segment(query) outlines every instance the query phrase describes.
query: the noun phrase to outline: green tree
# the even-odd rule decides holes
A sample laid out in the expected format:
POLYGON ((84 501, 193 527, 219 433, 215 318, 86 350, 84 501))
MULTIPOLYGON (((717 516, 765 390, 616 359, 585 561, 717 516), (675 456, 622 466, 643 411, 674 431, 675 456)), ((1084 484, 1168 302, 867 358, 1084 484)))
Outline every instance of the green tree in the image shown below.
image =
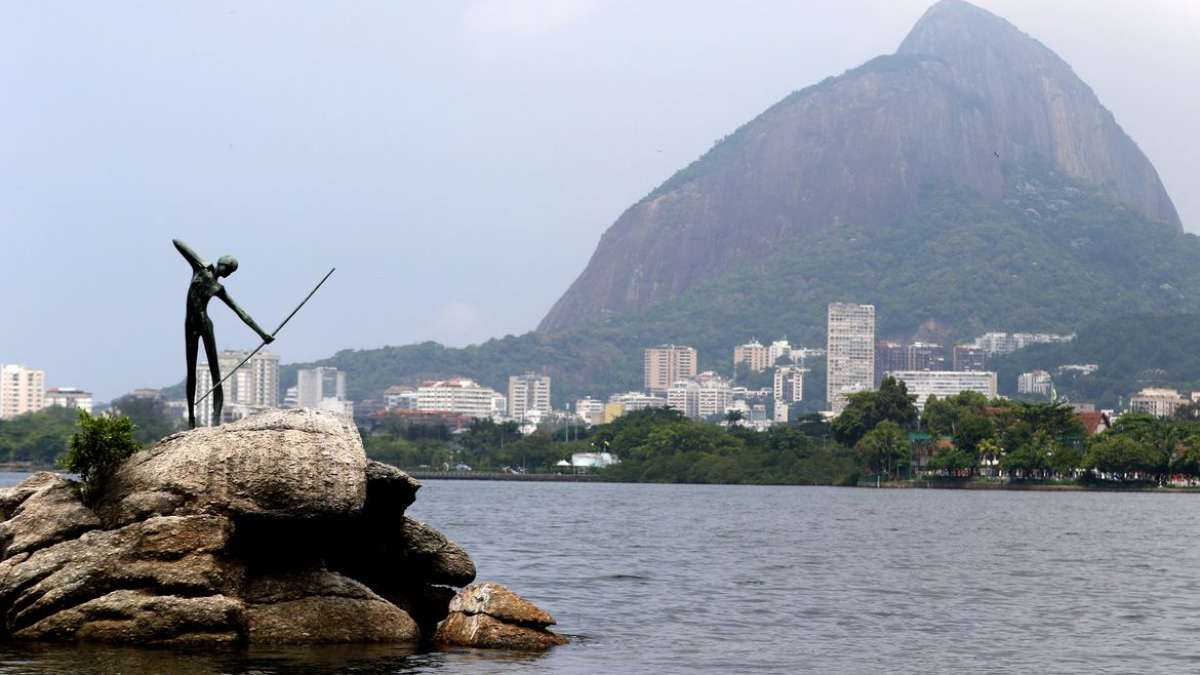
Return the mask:
POLYGON ((94 503, 102 493, 105 482, 122 461, 140 448, 135 438, 135 426, 128 417, 113 415, 92 416, 85 411, 79 411, 78 425, 80 429, 70 438, 68 451, 60 465, 67 470, 79 474, 83 485, 83 498, 89 503, 94 503))
POLYGON ((890 420, 884 420, 877 424, 859 440, 854 448, 870 473, 892 476, 897 474, 910 463, 911 447, 907 432, 898 424, 890 420))
POLYGON ((860 440, 882 422, 889 421, 903 429, 914 429, 917 419, 917 412, 914 396, 909 395, 905 384, 889 376, 884 379, 878 390, 854 393, 849 396, 846 407, 832 422, 832 432, 835 439, 846 446, 856 446, 860 440))
POLYGON ((112 408, 118 414, 129 418, 135 427, 135 439, 142 444, 152 444, 182 428, 182 420, 172 415, 161 398, 143 398, 132 395, 128 395, 113 401, 112 408))

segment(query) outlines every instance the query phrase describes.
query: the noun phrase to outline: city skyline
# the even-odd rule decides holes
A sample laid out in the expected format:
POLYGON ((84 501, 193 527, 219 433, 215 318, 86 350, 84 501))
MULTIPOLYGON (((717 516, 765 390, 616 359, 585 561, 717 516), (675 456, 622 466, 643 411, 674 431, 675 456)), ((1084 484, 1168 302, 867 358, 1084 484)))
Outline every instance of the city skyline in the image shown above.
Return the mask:
MULTIPOLYGON (((405 9, 365 2, 356 14, 310 4, 297 5, 286 28, 267 7, 242 7, 234 14, 214 5, 182 3, 177 10, 76 5, 55 21, 39 21, 37 5, 7 5, 0 12, 0 80, 14 100, 2 132, 9 159, 0 167, 3 239, 22 255, 4 258, 17 278, 41 278, 39 294, 9 299, 0 359, 39 365, 56 381, 88 387, 103 401, 140 386, 166 386, 182 380, 180 323, 186 275, 168 242, 182 235, 209 259, 229 252, 243 263, 227 285, 242 306, 268 324, 277 321, 330 264, 342 270, 275 344, 287 363, 309 362, 343 350, 435 340, 457 346, 531 329, 580 269, 603 231, 623 210, 734 129, 787 94, 888 52, 928 7, 926 0, 853 0, 833 6, 770 4, 730 12, 723 3, 689 3, 689 31, 663 30, 680 19, 673 7, 575 3, 556 19, 522 21, 472 2, 405 9), (445 293, 413 297, 420 324, 387 315, 362 323, 365 303, 399 276, 409 285, 449 267, 445 293), (84 302, 77 279, 99 279, 134 304, 84 302), (105 325, 86 350, 69 349, 70 325, 105 325), (523 288, 500 312, 479 299, 497 285, 523 288), (124 358, 129 368, 105 370, 85 350, 124 358), (472 134, 460 135, 467 119, 441 112, 472 107, 472 134), (541 266, 540 284, 521 284, 533 259, 541 266), (609 55, 600 46, 619 39, 632 52, 609 55), (314 59, 312 36, 335 58, 314 59), (465 174, 480 199, 461 199, 465 174), (205 49, 212 34, 221 36, 220 50, 205 49), (454 251, 451 258, 426 256, 426 250, 454 251), (418 189, 397 191, 394 183, 407 180, 418 189), (364 36, 349 44, 337 35, 364 36), (563 76, 583 70, 588 80, 563 76)), ((1045 41, 1078 70, 1155 161, 1190 230, 1200 227, 1200 198, 1183 189, 1200 168, 1195 142, 1200 96, 1176 83, 1195 79, 1200 5, 1150 0, 1129 16, 1116 2, 991 0, 978 3, 1045 41), (1123 39, 1117 50, 1095 34, 1123 39)), ((213 311, 219 348, 253 348, 252 337, 228 313, 213 311)))

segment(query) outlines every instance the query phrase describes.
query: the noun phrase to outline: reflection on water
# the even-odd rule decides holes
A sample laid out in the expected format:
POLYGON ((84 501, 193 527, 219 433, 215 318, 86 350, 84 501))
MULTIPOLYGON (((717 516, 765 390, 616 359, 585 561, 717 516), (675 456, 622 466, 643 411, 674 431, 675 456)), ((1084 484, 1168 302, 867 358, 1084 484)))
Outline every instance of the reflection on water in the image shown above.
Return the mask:
POLYGON ((875 672, 925 673, 978 672, 1160 673, 1191 672, 1200 668, 1194 637, 1200 627, 1200 591, 1193 580, 1200 565, 1200 498, 1194 495, 865 490, 824 488, 427 481, 410 513, 435 525, 470 551, 484 579, 504 583, 552 613, 573 643, 540 656, 488 652, 412 653, 404 649, 358 646, 189 652, 92 647, 0 646, 0 673, 85 674, 205 673, 254 674, 510 673, 875 672))

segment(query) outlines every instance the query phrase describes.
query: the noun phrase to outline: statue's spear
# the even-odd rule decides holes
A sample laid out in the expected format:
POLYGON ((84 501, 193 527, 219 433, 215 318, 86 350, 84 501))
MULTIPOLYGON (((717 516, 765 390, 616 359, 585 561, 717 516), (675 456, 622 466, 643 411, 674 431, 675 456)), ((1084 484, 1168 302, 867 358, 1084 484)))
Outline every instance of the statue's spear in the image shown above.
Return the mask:
MULTIPOLYGON (((221 380, 211 388, 202 396, 195 401, 197 405, 206 398, 232 376, 232 374, 243 366, 268 343, 264 341, 231 370, 223 376, 221 380)), ((279 325, 271 334, 272 339, 307 302, 334 272, 337 268, 332 268, 299 304, 279 325)))

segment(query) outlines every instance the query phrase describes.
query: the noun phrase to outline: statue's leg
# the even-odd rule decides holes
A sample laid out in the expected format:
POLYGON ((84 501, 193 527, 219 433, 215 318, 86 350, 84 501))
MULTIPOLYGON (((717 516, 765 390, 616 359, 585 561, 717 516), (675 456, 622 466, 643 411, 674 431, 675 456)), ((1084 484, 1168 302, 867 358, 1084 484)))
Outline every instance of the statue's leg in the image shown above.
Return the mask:
POLYGON ((185 325, 185 344, 187 371, 186 380, 186 395, 188 406, 188 420, 189 428, 194 429, 196 425, 195 420, 196 379, 196 360, 200 336, 187 325, 185 325))
POLYGON ((223 387, 219 384, 221 377, 217 351, 211 321, 207 321, 202 335, 205 351, 214 388, 211 396, 213 405, 212 426, 220 426, 221 416, 223 405, 223 387))

